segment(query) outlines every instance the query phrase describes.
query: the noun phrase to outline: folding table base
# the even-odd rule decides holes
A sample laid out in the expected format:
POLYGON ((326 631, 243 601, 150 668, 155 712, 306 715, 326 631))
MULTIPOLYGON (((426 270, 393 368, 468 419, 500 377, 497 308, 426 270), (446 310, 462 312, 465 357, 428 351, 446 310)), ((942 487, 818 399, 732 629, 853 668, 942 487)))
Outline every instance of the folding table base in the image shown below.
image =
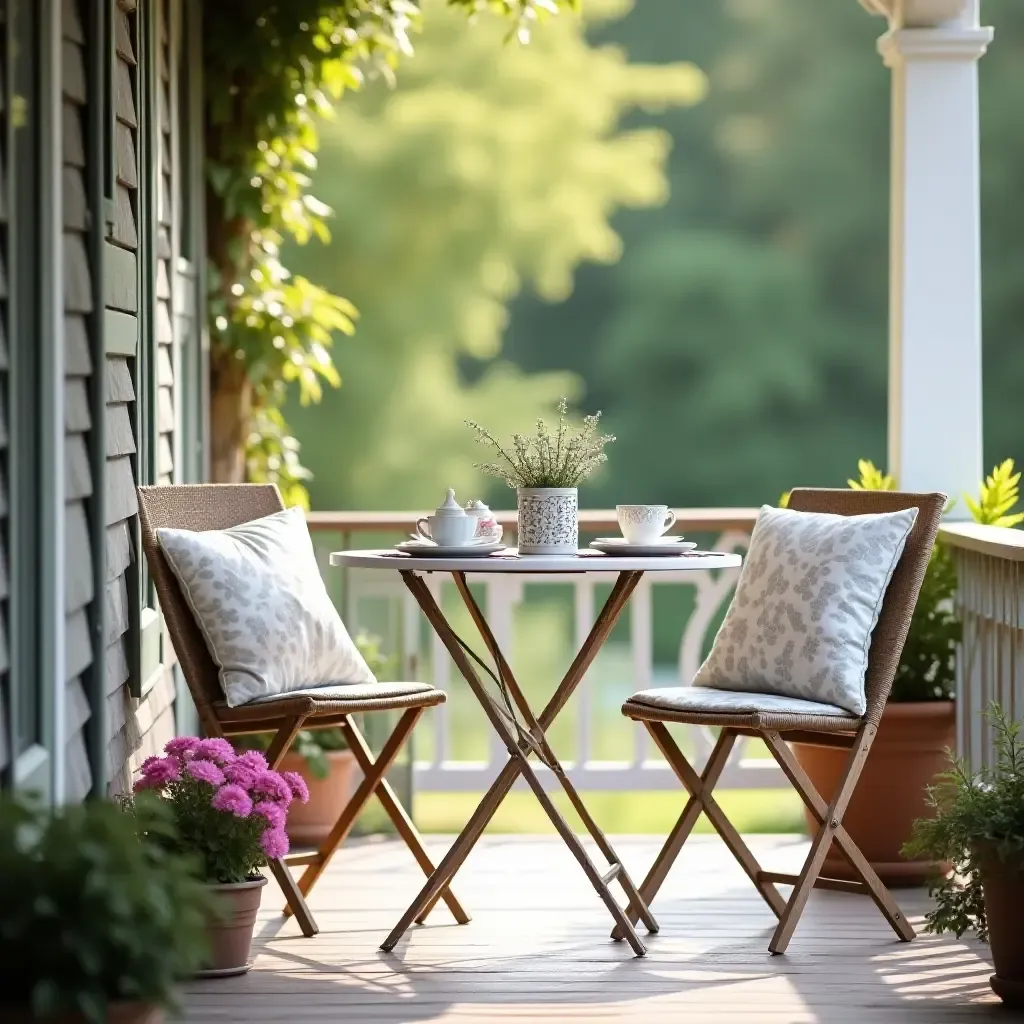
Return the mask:
POLYGON ((523 777, 614 919, 617 933, 626 939, 638 957, 647 951, 629 918, 642 921, 648 933, 658 932, 658 925, 641 894, 552 751, 545 734, 580 682, 609 634, 641 576, 639 571, 622 572, 573 664, 539 716, 534 715, 467 584, 464 572, 452 573, 458 590, 489 652, 507 692, 526 722, 526 730, 514 729, 515 717, 489 695, 460 639, 452 629, 422 578, 412 571, 402 571, 403 580, 470 687, 511 757, 442 861, 380 948, 390 952, 413 922, 421 923, 450 883, 519 776, 523 777), (609 866, 602 874, 546 792, 528 757, 532 751, 555 775, 609 866), (630 915, 620 907, 608 885, 616 880, 626 893, 630 915))

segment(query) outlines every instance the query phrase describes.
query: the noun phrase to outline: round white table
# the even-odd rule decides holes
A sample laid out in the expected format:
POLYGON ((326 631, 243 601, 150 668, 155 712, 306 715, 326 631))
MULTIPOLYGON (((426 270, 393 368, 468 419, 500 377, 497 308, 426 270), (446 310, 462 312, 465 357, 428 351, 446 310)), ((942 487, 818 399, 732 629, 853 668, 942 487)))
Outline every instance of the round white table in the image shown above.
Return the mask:
POLYGON ((645 572, 736 568, 742 563, 739 554, 693 551, 659 557, 608 556, 589 549, 570 556, 521 556, 512 548, 484 557, 445 557, 413 556, 392 550, 333 552, 329 562, 334 566, 398 571, 471 689, 509 753, 509 759, 465 827, 381 948, 390 952, 413 922, 422 923, 451 881, 518 777, 522 775, 617 923, 616 933, 625 937, 638 957, 647 949, 608 887, 617 880, 627 896, 630 912, 653 934, 659 927, 617 854, 590 814, 544 735, 569 699, 610 634, 635 587, 645 572), (467 583, 466 574, 516 573, 527 574, 556 574, 617 571, 618 577, 590 632, 562 681, 539 715, 532 711, 467 583), (493 671, 453 630, 420 574, 438 571, 450 573, 493 661, 493 671), (555 775, 609 866, 602 874, 547 794, 530 761, 531 752, 555 775), (500 700, 492 697, 477 671, 481 669, 497 684, 500 700))

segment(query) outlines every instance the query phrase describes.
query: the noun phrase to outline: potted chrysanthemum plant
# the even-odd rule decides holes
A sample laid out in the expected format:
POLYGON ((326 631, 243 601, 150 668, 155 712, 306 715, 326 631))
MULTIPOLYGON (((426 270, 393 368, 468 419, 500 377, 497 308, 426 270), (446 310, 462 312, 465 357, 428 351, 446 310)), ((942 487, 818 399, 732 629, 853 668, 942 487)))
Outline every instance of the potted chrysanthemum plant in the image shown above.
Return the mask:
POLYGON ((472 419, 464 422, 476 432, 477 441, 493 449, 497 455, 497 461, 475 465, 486 474, 503 480, 517 492, 518 548, 521 554, 548 555, 574 554, 578 547, 578 486, 608 459, 603 449, 616 438, 598 433, 601 412, 583 417, 581 428, 575 428, 568 419, 568 401, 563 397, 558 404, 558 424, 553 432, 542 418, 537 420, 535 436, 513 434, 510 443, 502 443, 488 430, 472 419))
POLYGON ((282 857, 289 851, 289 841, 285 829, 288 807, 294 801, 304 802, 309 798, 306 784, 298 773, 271 771, 262 752, 251 750, 238 754, 227 740, 217 738, 176 737, 166 744, 163 756, 146 759, 134 787, 137 800, 156 798, 168 807, 176 824, 172 839, 156 837, 197 858, 205 880, 220 908, 207 923, 211 957, 199 975, 210 977, 238 974, 248 970, 252 936, 266 878, 259 871, 270 860, 282 857))

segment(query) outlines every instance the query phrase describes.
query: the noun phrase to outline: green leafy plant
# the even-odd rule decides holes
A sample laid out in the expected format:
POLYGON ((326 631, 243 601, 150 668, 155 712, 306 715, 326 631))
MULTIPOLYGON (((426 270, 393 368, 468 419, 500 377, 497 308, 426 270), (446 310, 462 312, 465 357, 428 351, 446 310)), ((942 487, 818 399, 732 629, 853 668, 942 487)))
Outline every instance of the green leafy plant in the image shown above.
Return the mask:
MULTIPOLYGON (((302 758, 309 773, 314 778, 325 779, 331 768, 326 753, 348 749, 348 744, 341 730, 337 726, 314 730, 300 730, 290 750, 302 758)), ((394 663, 394 657, 386 655, 381 651, 382 639, 376 635, 361 631, 352 638, 373 674, 378 677, 394 663)), ((237 737, 233 742, 237 750, 250 749, 264 751, 268 749, 274 737, 274 733, 259 733, 237 737)))
POLYGON ((198 969, 207 953, 205 927, 210 908, 207 890, 195 876, 194 863, 167 850, 175 832, 170 817, 159 808, 139 807, 135 817, 110 802, 97 801, 52 812, 36 804, 0 794, 0 873, 4 894, 0 904, 0 945, 6 952, 0 960, 0 1018, 7 1019, 4 1008, 30 1011, 38 1020, 77 1013, 93 1024, 107 1021, 107 1003, 131 1001, 174 1007, 174 985, 198 969), (167 840, 156 844, 140 837, 140 832, 167 840))
POLYGON ((1013 513, 1012 509, 1018 504, 1021 472, 1015 472, 1014 459, 1007 459, 995 467, 992 472, 981 484, 979 497, 976 501, 969 496, 964 496, 967 505, 975 521, 979 524, 1010 528, 1014 527, 1024 521, 1024 512, 1013 513))
POLYGON ((875 466, 871 460, 858 460, 858 471, 860 475, 858 479, 848 479, 847 483, 850 488, 856 490, 871 490, 896 491, 896 481, 892 475, 884 473, 875 466))
MULTIPOLYGON (((392 79, 399 58, 412 53, 411 36, 419 26, 420 6, 412 0, 224 0, 204 6, 205 150, 207 158, 208 308, 211 342, 211 470, 216 480, 269 479, 293 502, 308 504, 297 447, 280 413, 288 391, 294 384, 303 403, 319 401, 323 382, 336 387, 341 383, 329 351, 334 333, 352 334, 357 313, 351 302, 287 270, 279 258, 280 247, 288 238, 303 245, 312 238, 327 240, 330 209, 308 191, 319 145, 317 119, 331 117, 334 101, 375 73, 392 79)), ((510 18, 512 35, 525 42, 540 16, 576 6, 576 0, 447 0, 470 15, 486 7, 510 18)))
POLYGON ((543 419, 537 419, 535 435, 529 437, 513 433, 511 444, 503 444, 488 430, 472 419, 464 421, 476 434, 477 441, 497 451, 500 462, 475 464, 485 474, 504 480, 512 488, 576 487, 606 461, 605 446, 615 440, 615 436, 597 434, 601 413, 585 416, 579 429, 572 427, 568 419, 568 400, 563 397, 558 404, 558 424, 553 434, 543 419))
POLYGON ((951 768, 929 789, 928 804, 934 813, 931 818, 915 821, 912 837, 903 850, 905 857, 933 859, 953 865, 953 874, 934 882, 930 888, 937 907, 926 915, 927 929, 933 932, 952 932, 959 938, 966 930, 974 930, 983 941, 987 936, 983 886, 986 866, 1001 863, 1024 867, 1024 744, 1020 735, 1021 723, 1012 721, 999 705, 993 704, 986 713, 994 732, 996 764, 974 775, 965 762, 951 758, 951 768))

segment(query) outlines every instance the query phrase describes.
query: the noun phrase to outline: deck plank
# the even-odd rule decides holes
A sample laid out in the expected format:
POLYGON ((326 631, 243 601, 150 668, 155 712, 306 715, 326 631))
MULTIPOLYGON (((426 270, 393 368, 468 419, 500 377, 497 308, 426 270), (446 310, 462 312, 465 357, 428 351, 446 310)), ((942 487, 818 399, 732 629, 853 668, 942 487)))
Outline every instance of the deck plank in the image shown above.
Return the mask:
MULTIPOLYGON (((345 844, 309 900, 322 930, 314 939, 303 939, 294 922, 280 917, 281 895, 274 884, 266 888, 257 929, 254 970, 244 977, 185 985, 183 1004, 187 1021, 311 1022, 347 1020, 378 1024, 468 1021, 620 1022, 764 1022, 783 1024, 962 1024, 991 1017, 995 1000, 987 984, 991 969, 986 946, 965 938, 921 936, 912 944, 898 943, 867 898, 816 890, 786 956, 770 957, 766 948, 775 920, 715 837, 693 837, 653 905, 662 932, 646 939, 650 953, 643 959, 633 959, 627 946, 609 941, 610 917, 557 837, 485 837, 457 877, 456 889, 474 921, 459 927, 441 906, 425 926, 411 929, 391 955, 377 948, 423 881, 406 848, 391 839, 371 838, 345 844)), ((797 870, 807 845, 801 838, 754 836, 749 845, 769 870, 797 870)), ((658 851, 656 837, 623 837, 614 844, 634 877, 640 879, 658 851)), ((930 904, 923 890, 897 894, 917 929, 930 904)), ((427 849, 437 862, 450 839, 428 836, 427 849)))

